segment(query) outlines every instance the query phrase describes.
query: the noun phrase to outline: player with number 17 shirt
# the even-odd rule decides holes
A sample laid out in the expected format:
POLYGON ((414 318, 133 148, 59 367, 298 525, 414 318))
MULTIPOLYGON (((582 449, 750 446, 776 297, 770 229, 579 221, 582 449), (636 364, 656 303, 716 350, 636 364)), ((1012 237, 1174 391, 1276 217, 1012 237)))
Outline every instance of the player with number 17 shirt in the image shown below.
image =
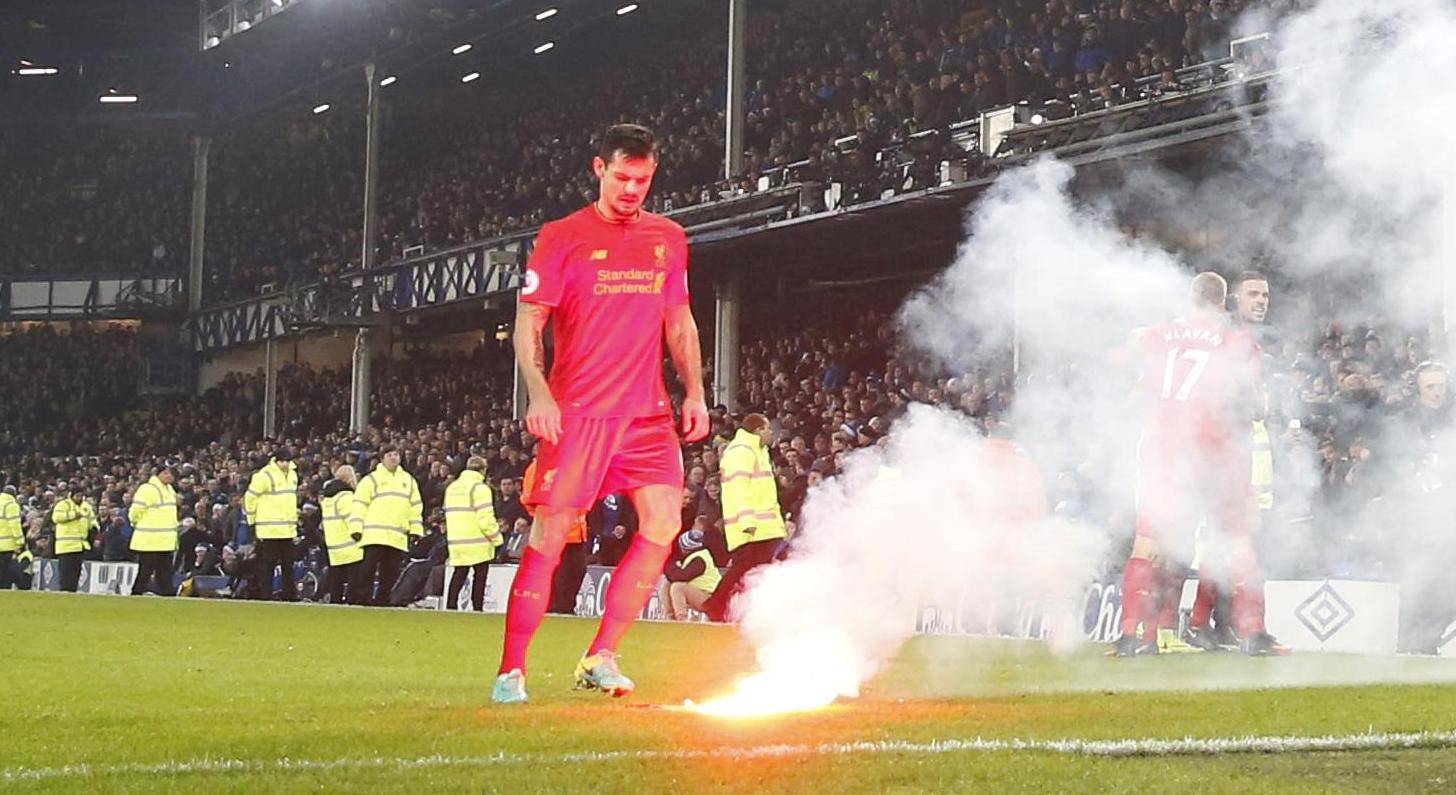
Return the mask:
POLYGON ((1261 350, 1251 334, 1231 324, 1222 310, 1227 288, 1223 278, 1211 272, 1196 276, 1191 293, 1192 310, 1188 316, 1141 331, 1132 343, 1140 366, 1146 417, 1137 452, 1136 539, 1124 578, 1123 640, 1118 653, 1148 653, 1159 644, 1158 629, 1176 638, 1176 626, 1160 626, 1176 616, 1176 593, 1192 557, 1194 532, 1205 519, 1241 550, 1234 564, 1234 618, 1240 635, 1263 633, 1262 579, 1249 541, 1256 510, 1250 479, 1251 458, 1247 430, 1252 420, 1263 415, 1261 350), (1133 639, 1140 624, 1143 630, 1140 641, 1133 639))

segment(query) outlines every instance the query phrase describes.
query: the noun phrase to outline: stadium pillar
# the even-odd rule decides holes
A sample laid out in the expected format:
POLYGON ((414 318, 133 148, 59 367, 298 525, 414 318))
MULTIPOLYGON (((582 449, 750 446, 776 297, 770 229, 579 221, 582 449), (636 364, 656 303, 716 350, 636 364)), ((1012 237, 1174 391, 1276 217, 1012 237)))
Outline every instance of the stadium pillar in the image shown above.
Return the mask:
POLYGON ((731 180, 742 173, 744 149, 744 130, 746 122, 746 96, 745 73, 747 0, 729 0, 729 31, 726 97, 725 179, 731 180))
POLYGON ((1445 339, 1440 340, 1444 347, 1436 352, 1449 361, 1456 335, 1456 164, 1448 163, 1444 182, 1442 215, 1441 248, 1438 266, 1442 285, 1442 315, 1445 339))
MULTIPOLYGON (((379 165, 381 87, 377 78, 377 66, 373 61, 364 65, 364 74, 367 85, 366 120, 366 135, 361 266, 366 271, 376 266, 378 226, 377 202, 379 165)), ((371 354, 367 327, 357 329, 352 358, 349 425, 351 434, 362 434, 367 429, 371 410, 371 354)))
POLYGON ((263 435, 265 439, 274 439, 276 430, 277 389, 278 369, 278 339, 269 337, 265 345, 265 371, 263 417, 263 435))
POLYGON ((193 173, 191 230, 188 276, 188 311, 193 314, 201 309, 202 298, 208 173, 209 154, 211 139, 206 136, 193 137, 193 173))
POLYGON ((367 270, 376 265, 378 169, 380 134, 380 88, 376 75, 376 63, 370 62, 363 67, 368 85, 366 112, 366 140, 362 234, 363 248, 360 262, 363 269, 367 270))
MULTIPOLYGON (((522 377, 518 359, 513 364, 512 418, 524 423, 529 405, 529 395, 524 378, 522 377)), ((512 320, 511 333, 512 339, 518 331, 512 320)), ((519 303, 519 291, 516 291, 515 296, 518 307, 519 303)))
POLYGON ((349 427, 351 433, 357 435, 362 434, 367 430, 371 408, 370 401, 370 392, 372 387, 371 358, 368 329, 362 327, 357 330, 352 362, 349 427))
POLYGON ((742 273, 735 268, 722 275, 717 282, 715 294, 715 319, 714 340, 713 403, 727 406, 730 411, 736 410, 736 397, 738 393, 739 310, 742 273))

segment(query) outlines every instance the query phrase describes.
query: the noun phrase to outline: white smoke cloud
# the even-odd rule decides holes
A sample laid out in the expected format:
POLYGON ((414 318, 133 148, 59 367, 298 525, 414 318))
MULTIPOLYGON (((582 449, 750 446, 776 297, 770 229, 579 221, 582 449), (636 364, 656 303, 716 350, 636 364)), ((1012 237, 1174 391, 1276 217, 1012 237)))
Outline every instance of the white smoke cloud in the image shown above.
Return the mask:
POLYGON ((782 694, 771 701, 781 709, 788 699, 803 699, 807 706, 854 694, 915 630, 916 614, 923 605, 953 602, 962 596, 978 604, 1027 599, 1071 599, 1078 594, 1104 552, 1102 535, 1069 522, 1010 523, 1003 519, 1016 500, 1007 479, 1005 454, 983 439, 971 421, 953 412, 917 405, 901 421, 887 446, 860 450, 847 457, 845 471, 809 496, 804 515, 805 530, 791 558, 758 573, 742 604, 742 631, 757 648, 761 669, 772 674, 765 685, 782 694))
MULTIPOLYGON (((1002 176, 968 214, 967 238, 947 271, 908 303, 902 315, 904 339, 957 373, 1007 358, 1014 345, 1020 350, 1021 375, 1010 416, 1015 435, 1049 473, 1097 460, 1097 474, 1129 512, 1137 422, 1125 377, 1114 376, 1106 354, 1135 327, 1166 321, 1184 309, 1189 275, 1198 267, 1216 266, 1230 276, 1266 257, 1286 276, 1324 289, 1347 282, 1369 286, 1335 316, 1321 315, 1293 296, 1274 295, 1273 318, 1300 313, 1297 323, 1378 316, 1419 326, 1450 296, 1456 239, 1456 86, 1456 6, 1442 0, 1325 0, 1273 24, 1277 65, 1287 71, 1273 82, 1272 107, 1249 140, 1195 179, 1128 165, 1123 183, 1107 195, 1072 197, 1072 167, 1047 158, 1002 176), (1131 218, 1153 221, 1164 233, 1194 231, 1217 243, 1181 257, 1123 231, 1131 218)), ((1078 591, 1126 526, 1093 529, 1052 522, 1008 535, 981 510, 1002 473, 985 467, 986 444, 966 421, 937 410, 918 407, 896 424, 890 449, 855 453, 845 474, 810 495, 793 559, 763 571, 740 604, 744 631, 758 649, 763 675, 848 695, 873 675, 911 633, 916 607, 961 596, 1059 598, 1078 591), (899 471, 894 480, 881 479, 882 465, 899 471)), ((1313 457, 1292 456, 1280 462, 1279 479, 1316 488, 1313 457)), ((1428 507, 1385 511, 1420 526, 1435 526, 1428 507)))

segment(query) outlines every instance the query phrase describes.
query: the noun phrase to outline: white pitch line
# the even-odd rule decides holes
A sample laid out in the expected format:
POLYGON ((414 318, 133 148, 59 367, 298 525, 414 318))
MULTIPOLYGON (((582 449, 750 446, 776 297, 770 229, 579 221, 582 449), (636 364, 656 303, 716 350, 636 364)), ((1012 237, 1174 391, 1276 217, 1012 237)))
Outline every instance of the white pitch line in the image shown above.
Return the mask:
POLYGON ((802 756, 871 754, 907 754, 936 755, 952 753, 1024 751, 1095 757, 1191 756, 1447 748, 1456 747, 1456 731, 1309 736, 1250 736, 1229 738, 1131 739, 1100 740, 951 739, 921 742, 889 741, 807 744, 783 744, 733 748, 588 752, 557 754, 501 753, 471 756, 434 755, 414 758, 367 757, 326 760, 294 759, 260 760, 204 758, 157 763, 83 764, 38 768, 9 768, 0 770, 0 782, 67 779, 97 776, 370 769, 412 769, 446 767, 488 767, 508 765, 600 763, 623 760, 643 761, 740 760, 802 756))

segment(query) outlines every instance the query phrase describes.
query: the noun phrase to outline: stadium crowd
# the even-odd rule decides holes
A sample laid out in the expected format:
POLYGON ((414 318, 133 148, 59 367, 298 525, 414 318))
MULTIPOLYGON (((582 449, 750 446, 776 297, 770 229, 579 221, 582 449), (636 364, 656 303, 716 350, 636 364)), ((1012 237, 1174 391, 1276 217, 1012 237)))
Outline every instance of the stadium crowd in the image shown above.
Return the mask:
POLYGON ((102 273, 131 275, 172 271, 185 266, 188 246, 188 204, 190 200, 190 163, 184 134, 161 126, 138 127, 30 125, 8 124, 0 129, 0 172, 6 175, 7 189, 0 197, 0 273, 59 275, 102 273))
MULTIPOLYGON (((795 163, 799 180, 843 180, 849 197, 873 198, 890 185, 891 158, 876 162, 879 151, 1004 104, 1061 97, 1085 111, 1177 86, 1176 68, 1223 56, 1242 0, 788 0, 751 15, 745 171, 731 180, 722 180, 723 105, 721 30, 715 27, 643 56, 649 61, 563 81, 541 76, 538 83, 493 91, 449 85, 401 100, 388 120, 381 188, 379 262, 419 249, 436 250, 532 227, 581 207, 592 186, 587 164, 594 142, 561 138, 562 130, 597 130, 625 115, 658 131, 664 163, 651 209, 681 208, 738 192, 765 173, 795 163), (842 151, 834 141, 857 139, 842 151)), ((261 120, 224 134, 213 146, 208 234, 206 301, 220 301, 360 266, 363 117, 341 106, 330 113, 293 121, 261 120)), ((52 138, 45 131, 7 128, 0 136, 0 164, 25 187, 0 199, 9 235, 0 270, 44 273, 181 264, 186 245, 188 148, 180 134, 89 128, 52 138)), ((944 147, 942 136, 929 136, 913 146, 944 147)))
MULTIPOLYGON (((134 492, 164 460, 175 463, 183 538, 173 566, 176 574, 228 573, 240 589, 249 576, 254 535, 242 502, 251 476, 281 443, 295 451, 301 514, 297 559, 316 572, 324 563, 319 504, 326 480, 342 464, 367 474, 385 446, 395 447, 420 486, 426 533, 411 553, 416 560, 441 559, 444 491, 471 455, 483 456, 505 542, 499 559, 518 557, 529 520, 519 495, 535 442, 511 416, 509 355, 493 340, 468 353, 417 350, 373 365, 373 411, 368 434, 347 434, 348 371, 289 364, 279 372, 279 441, 260 440, 262 373, 233 373, 198 398, 142 401, 110 363, 135 359, 135 338, 124 331, 95 335, 80 324, 65 335, 42 326, 0 337, 0 372, 11 386, 11 409, 0 429, 0 463, 22 507, 26 548, 42 556, 52 553, 51 507, 73 489, 96 509, 89 556, 102 560, 127 560, 127 507, 134 492)), ((1429 490, 1433 474, 1424 444, 1451 419, 1444 369, 1419 366, 1431 355, 1422 336, 1387 327, 1329 325, 1314 329, 1271 328, 1265 336, 1271 397, 1271 431, 1278 476, 1271 538, 1285 546, 1303 538, 1300 555, 1282 554, 1276 576, 1390 573, 1380 551, 1389 539, 1370 536, 1383 499, 1403 489, 1429 490), (1315 539, 1300 527, 1319 528, 1315 539)), ((774 475, 785 515, 792 526, 811 487, 838 472, 848 452, 878 443, 911 402, 943 405, 982 423, 1004 417, 1016 385, 1010 371, 992 368, 948 376, 896 347, 895 325, 884 298, 831 298, 808 317, 833 318, 748 339, 741 353, 740 409, 770 419, 774 475)), ((715 407, 710 442, 686 447, 683 528, 700 530, 709 549, 720 553, 723 521, 720 461, 742 415, 715 407)), ((1112 499, 1100 461, 1045 474, 1055 512, 1116 529, 1131 527, 1130 508, 1112 499)), ((588 562, 613 564, 633 532, 634 518, 626 500, 612 500, 588 515, 588 562)))

